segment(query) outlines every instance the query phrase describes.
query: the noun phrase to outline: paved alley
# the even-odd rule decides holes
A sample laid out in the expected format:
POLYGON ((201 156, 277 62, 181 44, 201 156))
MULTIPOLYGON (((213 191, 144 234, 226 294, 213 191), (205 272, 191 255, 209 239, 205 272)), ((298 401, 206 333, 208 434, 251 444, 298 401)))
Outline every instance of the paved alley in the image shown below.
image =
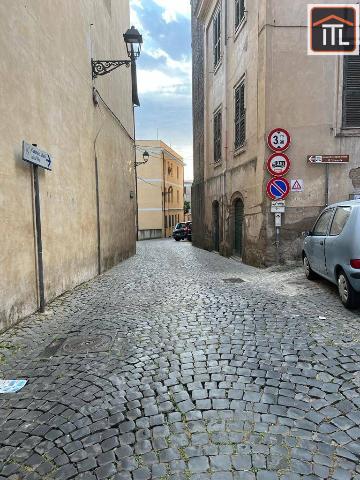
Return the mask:
POLYGON ((29 383, 17 394, 0 395, 0 479, 87 479, 148 480, 235 480, 360 479, 360 312, 348 312, 341 304, 335 288, 324 281, 308 282, 300 269, 275 268, 261 271, 192 247, 190 243, 160 240, 138 244, 138 254, 99 277, 54 301, 43 316, 36 313, 0 337, 0 376, 7 379, 26 378, 29 383))

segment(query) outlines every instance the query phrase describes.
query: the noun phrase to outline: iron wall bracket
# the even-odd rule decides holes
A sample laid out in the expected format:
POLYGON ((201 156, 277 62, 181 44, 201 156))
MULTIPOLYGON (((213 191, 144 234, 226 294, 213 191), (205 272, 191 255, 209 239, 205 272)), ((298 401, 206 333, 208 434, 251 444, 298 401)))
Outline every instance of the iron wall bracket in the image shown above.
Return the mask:
POLYGON ((98 77, 98 76, 102 76, 107 74, 114 70, 123 65, 127 65, 125 66, 128 67, 131 65, 131 60, 93 60, 91 61, 92 67, 92 78, 94 79, 98 77))

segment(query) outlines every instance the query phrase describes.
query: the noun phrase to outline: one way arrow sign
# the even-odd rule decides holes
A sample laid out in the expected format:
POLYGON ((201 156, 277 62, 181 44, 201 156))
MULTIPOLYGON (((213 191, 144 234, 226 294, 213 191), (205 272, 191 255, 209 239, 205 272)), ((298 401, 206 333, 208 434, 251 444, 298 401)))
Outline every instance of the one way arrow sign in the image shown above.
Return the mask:
POLYGON ((39 166, 48 170, 52 170, 52 166, 53 160, 50 154, 24 141, 23 142, 23 160, 39 166))

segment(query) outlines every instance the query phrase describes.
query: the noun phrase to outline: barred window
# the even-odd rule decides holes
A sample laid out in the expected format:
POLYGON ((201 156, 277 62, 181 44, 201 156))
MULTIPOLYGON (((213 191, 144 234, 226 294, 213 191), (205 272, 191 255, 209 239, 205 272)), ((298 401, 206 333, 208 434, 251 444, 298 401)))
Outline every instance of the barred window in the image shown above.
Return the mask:
POLYGON ((245 143, 246 135, 246 119, 245 96, 245 85, 244 80, 235 90, 235 149, 240 147, 245 143))
POLYGON ((343 128, 356 128, 360 127, 360 56, 344 56, 344 68, 343 91, 343 128))
POLYGON ((219 110, 215 113, 214 118, 214 162, 217 163, 222 160, 221 159, 222 136, 221 132, 222 128, 222 115, 221 110, 219 110))
POLYGON ((241 23, 245 16, 245 0, 235 0, 235 29, 237 29, 241 23))
POLYGON ((219 8, 215 14, 214 16, 213 23, 213 40, 214 60, 214 66, 216 67, 220 61, 221 57, 221 9, 219 8))

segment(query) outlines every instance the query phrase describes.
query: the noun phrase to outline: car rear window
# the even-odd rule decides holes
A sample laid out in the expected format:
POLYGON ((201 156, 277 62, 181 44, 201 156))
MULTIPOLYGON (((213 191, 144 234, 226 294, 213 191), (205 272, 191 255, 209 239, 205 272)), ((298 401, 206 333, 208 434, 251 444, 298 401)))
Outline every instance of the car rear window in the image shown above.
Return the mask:
POLYGON ((336 236, 340 235, 344 228, 347 222, 351 212, 351 207, 338 207, 334 216, 333 222, 331 227, 330 236, 336 236))

